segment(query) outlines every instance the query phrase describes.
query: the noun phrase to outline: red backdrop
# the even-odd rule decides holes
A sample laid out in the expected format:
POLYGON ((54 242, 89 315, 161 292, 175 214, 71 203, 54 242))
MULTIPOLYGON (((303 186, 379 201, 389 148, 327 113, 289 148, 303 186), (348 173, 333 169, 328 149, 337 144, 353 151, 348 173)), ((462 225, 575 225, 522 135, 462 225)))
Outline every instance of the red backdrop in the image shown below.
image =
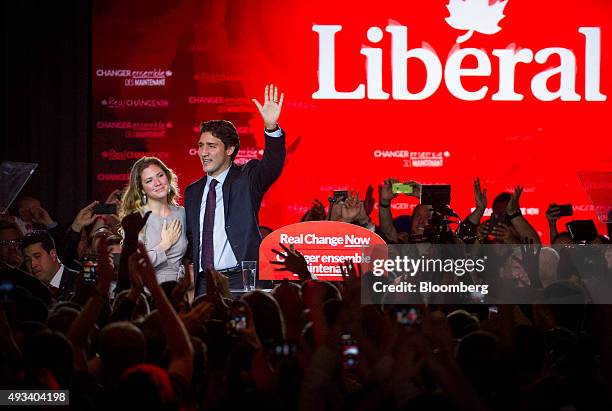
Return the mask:
MULTIPOLYGON (((425 100, 315 99, 312 94, 319 88, 319 36, 312 25, 341 25, 343 29, 335 34, 335 80, 338 91, 351 91, 366 81, 366 57, 360 53, 362 46, 382 49, 382 89, 392 93, 391 34, 384 29, 388 26, 407 26, 409 49, 425 47, 437 54, 443 70, 458 37, 466 32, 446 23, 448 0, 370 2, 288 1, 114 0, 94 3, 93 65, 94 163, 96 195, 101 199, 114 188, 124 185, 132 162, 144 153, 159 156, 178 172, 181 189, 203 174, 195 153, 198 122, 221 117, 233 121, 241 136, 240 162, 259 156, 263 147, 262 123, 249 98, 262 99, 264 84, 274 82, 287 94, 279 124, 286 130, 289 153, 282 175, 266 196, 260 214, 261 223, 275 228, 298 221, 316 197, 324 201, 333 189, 354 188, 363 193, 368 184, 377 185, 386 177, 452 184, 452 207, 464 216, 473 205, 472 180, 478 175, 489 192, 489 204, 495 195, 520 183, 526 187, 520 203, 538 229, 548 238, 544 212, 550 202, 573 203, 575 218, 596 218, 592 205, 578 178, 577 171, 611 171, 612 157, 609 141, 612 134, 612 3, 606 0, 529 1, 508 0, 496 34, 475 33, 459 47, 481 49, 491 62, 491 76, 463 78, 462 85, 471 92, 489 86, 485 98, 477 101, 463 101, 450 93, 443 78, 437 91, 425 100), (581 101, 540 101, 531 90, 532 77, 545 70, 559 66, 562 60, 555 53, 543 64, 535 62, 515 66, 515 91, 524 95, 523 101, 492 101, 499 84, 499 59, 492 54, 494 49, 530 49, 535 53, 550 46, 568 49, 575 57, 575 90, 581 101), (585 101, 585 70, 597 67, 585 64, 585 36, 578 31, 580 27, 599 27, 601 32, 599 88, 606 101, 585 101), (382 29, 383 39, 374 44, 365 36, 370 26, 382 29)), ((420 60, 408 60, 408 89, 415 94, 424 87, 426 72, 420 60)), ((415 201, 398 199, 394 214, 405 212, 415 201)), ((553 92, 560 87, 559 75, 553 75, 546 85, 553 92)), ((461 67, 476 68, 476 58, 468 56, 461 67)))

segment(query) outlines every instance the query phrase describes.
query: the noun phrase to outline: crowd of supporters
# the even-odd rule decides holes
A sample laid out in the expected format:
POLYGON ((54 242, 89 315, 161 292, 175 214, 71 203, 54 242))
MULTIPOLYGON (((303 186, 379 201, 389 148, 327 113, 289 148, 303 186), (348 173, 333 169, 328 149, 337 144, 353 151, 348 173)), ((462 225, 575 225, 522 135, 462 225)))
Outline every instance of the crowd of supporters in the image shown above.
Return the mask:
MULTIPOLYGON (((294 278, 275 283, 271 291, 258 290, 232 295, 226 276, 212 269, 206 271, 206 294, 194 297, 191 270, 177 270, 176 280, 159 283, 146 249, 137 239, 145 221, 138 212, 120 219, 116 214, 95 215, 96 201, 84 207, 68 226, 55 221, 36 198, 20 197, 12 215, 3 215, 0 224, 0 384, 3 389, 64 389, 70 392, 70 408, 77 410, 139 409, 154 410, 225 410, 229 409, 308 410, 612 410, 612 306, 592 303, 585 281, 610 280, 612 263, 609 235, 597 234, 587 242, 603 246, 590 256, 594 272, 588 280, 571 268, 571 259, 566 258, 567 248, 579 240, 556 227, 561 209, 553 203, 547 211, 552 244, 543 244, 535 229, 520 212, 521 187, 493 199, 491 218, 482 219, 489 202, 477 179, 474 183, 475 210, 453 229, 446 222, 452 211, 439 205, 419 204, 410 216, 392 216, 390 204, 399 195, 393 191, 394 178, 381 183, 376 200, 371 186, 363 199, 351 191, 327 208, 317 200, 301 221, 330 220, 356 224, 380 234, 389 244, 425 244, 436 242, 458 245, 523 244, 523 256, 504 255, 497 274, 527 288, 542 292, 561 287, 583 297, 583 304, 449 304, 433 301, 413 305, 364 303, 362 289, 367 274, 357 264, 342 264, 342 283, 314 279, 300 251, 281 245, 284 261, 280 266, 294 278), (411 310, 417 321, 397 321, 400 310, 411 310), (378 225, 370 217, 378 201, 378 225)), ((120 206, 121 192, 117 189, 102 203, 120 206)), ((414 197, 420 197, 420 184, 408 181, 414 197)), ((387 282, 400 281, 389 273, 387 282)))

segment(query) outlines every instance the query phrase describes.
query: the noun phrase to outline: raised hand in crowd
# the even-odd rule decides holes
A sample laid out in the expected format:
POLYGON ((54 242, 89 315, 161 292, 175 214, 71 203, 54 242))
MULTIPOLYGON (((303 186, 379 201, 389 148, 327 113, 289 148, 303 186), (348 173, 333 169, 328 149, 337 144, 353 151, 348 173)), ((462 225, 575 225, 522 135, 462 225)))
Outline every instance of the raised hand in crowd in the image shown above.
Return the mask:
POLYGON ((300 222, 315 221, 321 221, 326 219, 326 211, 324 206, 317 198, 313 202, 312 206, 304 215, 301 219, 300 222))
POLYGON ((187 312, 179 313, 179 315, 184 325, 191 335, 197 335, 201 332, 204 325, 211 317, 214 310, 214 303, 207 301, 202 301, 194 307, 194 308, 187 312))
POLYGON ((514 189, 511 197, 506 206, 506 213, 509 217, 513 215, 520 211, 520 204, 519 206, 520 197, 522 193, 524 188, 518 184, 514 189))
POLYGON ((141 283, 152 292, 151 288, 156 289, 161 289, 160 285, 157 280, 154 273, 154 268, 151 264, 145 249, 141 242, 139 243, 135 252, 128 259, 131 277, 137 277, 143 282, 141 283))
POLYGON ((393 218, 390 207, 392 201, 398 194, 392 192, 392 185, 398 182, 398 180, 394 178, 389 178, 383 182, 383 184, 378 186, 379 198, 379 223, 380 229, 390 243, 398 243, 398 234, 393 222, 393 218))
POLYGON ((359 206, 359 210, 357 214, 353 219, 353 223, 369 229, 373 231, 375 230, 375 226, 370 217, 370 215, 374 207, 375 201, 373 197, 373 188, 370 184, 366 191, 366 196, 364 200, 360 202, 359 206))
POLYGON ((160 324, 166 338, 168 348, 172 357, 168 370, 169 374, 176 374, 182 377, 184 381, 191 382, 193 370, 193 357, 194 353, 190 338, 183 324, 159 284, 155 275, 155 271, 148 257, 146 249, 142 243, 138 243, 138 250, 129 257, 129 265, 132 270, 140 276, 144 284, 149 290, 159 313, 160 324))
POLYGON ((558 218, 559 220, 560 209, 556 203, 551 203, 548 208, 546 212, 546 216, 549 227, 550 238, 551 244, 558 235, 557 222, 558 218))
POLYGON ((528 275, 531 287, 535 289, 539 289, 543 287, 540 276, 540 258, 541 246, 533 241, 531 238, 524 238, 521 242, 520 250, 521 252, 521 258, 520 263, 528 275))
POLYGON ((187 272, 178 281, 176 285, 173 289, 171 294, 172 302, 173 306, 177 308, 177 312, 181 313, 189 311, 189 301, 187 295, 188 290, 192 287, 191 277, 187 272))
POLYGON ((303 312, 304 306, 301 297, 301 289, 298 284, 291 282, 285 278, 272 290, 272 295, 279 305, 285 321, 286 334, 288 341, 299 341, 303 328, 305 324, 303 312))
POLYGON ((121 254, 119 267, 117 284, 115 294, 130 288, 130 281, 128 259, 137 249, 138 243, 138 235, 145 225, 151 213, 150 211, 142 215, 138 212, 133 213, 124 217, 121 222, 124 233, 124 239, 121 254))
POLYGON ((80 210, 77 214, 71 226, 72 230, 77 233, 80 233, 82 229, 88 226, 93 223, 98 216, 94 212, 95 206, 100 202, 94 201, 80 210))
POLYGON ((280 100, 278 93, 278 87, 272 84, 266 85, 264 93, 264 101, 263 105, 256 99, 251 99, 256 106, 264 122, 265 128, 269 130, 273 130, 276 129, 281 111, 284 98, 284 93, 280 93, 280 100))
POLYGON ((74 321, 66 335, 73 345, 75 362, 75 368, 79 370, 88 370, 87 357, 87 346, 88 339, 104 306, 108 306, 109 288, 113 278, 113 270, 110 255, 108 252, 106 238, 102 237, 99 241, 97 245, 98 266, 97 267, 97 279, 94 292, 89 298, 82 311, 74 321))
POLYGON ((210 301, 222 307, 227 307, 225 300, 231 300, 232 296, 229 287, 229 279, 225 276, 213 268, 208 268, 205 273, 207 286, 206 293, 207 301, 210 301))
POLYGON ((551 203, 548 208, 546 212, 546 217, 549 223, 555 224, 559 218, 560 210, 559 206, 555 203, 551 203))
POLYGON ((474 182, 474 194, 476 206, 477 209, 480 210, 484 211, 486 209, 487 203, 487 196, 486 198, 487 190, 485 189, 481 189, 480 179, 477 177, 474 182))
POLYGON ((379 201, 384 206, 388 207, 393 199, 399 195, 397 193, 393 193, 392 185, 400 181, 395 178, 390 178, 383 181, 383 185, 379 185, 379 201))
POLYGON ((117 225, 121 222, 118 213, 121 206, 121 202, 122 190, 118 189, 114 189, 109 195, 106 199, 104 203, 107 204, 112 204, 116 205, 117 211, 116 213, 112 214, 105 215, 104 217, 106 223, 111 226, 117 225))
POLYGON ((128 296, 131 300, 136 301, 140 297, 144 290, 144 284, 142 279, 140 275, 136 271, 132 265, 129 266, 130 290, 128 296))
POLYGON ((372 185, 368 185, 365 197, 363 201, 363 206, 365 215, 369 218, 374 208, 375 202, 375 200, 373 196, 373 187, 372 185))
POLYGON ((121 204, 122 189, 114 189, 108 196, 105 201, 105 204, 115 204, 118 209, 121 204))
POLYGON ((179 219, 175 219, 175 220, 168 224, 165 219, 162 226, 161 236, 161 240, 159 246, 163 251, 167 251, 171 247, 180 239, 182 231, 182 227, 181 223, 179 219))
POLYGON ((134 313, 140 303, 143 305, 146 300, 146 296, 144 292, 144 284, 140 276, 132 269, 128 267, 130 286, 129 291, 124 291, 125 297, 123 298, 118 295, 114 300, 112 307, 112 312, 109 319, 111 322, 118 321, 128 321, 133 318, 134 313))
POLYGON ((346 199, 342 204, 341 211, 341 221, 348 223, 353 223, 360 212, 360 208, 362 207, 362 203, 359 198, 359 193, 354 191, 349 191, 348 195, 346 199))
POLYGON ((305 306, 309 311, 310 322, 312 320, 312 328, 314 337, 315 345, 320 346, 327 342, 330 330, 325 316, 324 307, 325 299, 329 289, 321 282, 317 280, 309 280, 302 284, 302 300, 305 306))
POLYGON ((491 232, 496 241, 496 242, 506 244, 518 244, 520 240, 517 236, 515 236, 513 232, 508 225, 503 223, 499 222, 493 228, 491 232))
POLYGON ((475 209, 467 218, 473 225, 478 225, 486 209, 487 205, 487 190, 481 188, 481 183, 479 178, 477 177, 474 181, 473 185, 475 202, 475 209))
POLYGON ((256 332, 255 323, 252 312, 249 305, 245 302, 241 300, 236 300, 231 303, 230 310, 233 313, 238 313, 243 314, 246 318, 245 326, 242 328, 236 330, 241 341, 245 343, 250 345, 256 349, 261 347, 262 345, 258 337, 256 332))
POLYGON ((343 279, 342 286, 342 293, 343 299, 349 307, 358 307, 361 303, 361 282, 362 270, 360 264, 356 264, 348 260, 347 260, 342 264, 340 265, 341 274, 343 279))
POLYGON ((83 208, 78 212, 71 225, 65 232, 60 241, 55 240, 58 246, 57 251, 61 261, 71 267, 77 269, 80 265, 79 260, 84 254, 89 245, 83 229, 95 222, 98 216, 94 213, 94 209, 98 202, 94 201, 83 208))
MULTIPOLYGON (((394 178, 390 178, 385 180, 382 185, 379 185, 379 225, 381 231, 390 243, 399 243, 398 233, 393 223, 393 217, 391 211, 391 203, 393 199, 397 197, 398 193, 393 193, 393 184, 398 183, 400 181, 394 178)), ((407 182, 402 183, 411 187, 413 192, 407 196, 415 197, 420 199, 421 191, 421 184, 415 181, 407 181, 407 182)))
POLYGON ((32 222, 43 225, 44 227, 48 227, 54 224, 54 221, 49 214, 46 209, 41 206, 35 206, 30 210, 32 217, 32 222))
POLYGON ((145 225, 151 213, 150 211, 143 215, 138 212, 133 213, 123 218, 121 222, 122 228, 123 228, 126 240, 137 240, 139 234, 142 229, 145 225))
POLYGON ((541 241, 536 231, 522 215, 519 203, 520 197, 523 191, 523 186, 516 186, 509 202, 508 202, 505 210, 511 224, 517 232, 518 238, 526 238, 533 239, 534 243, 540 244, 541 241))
POLYGON ((271 261, 270 264, 280 266, 274 270, 277 271, 288 271, 298 275, 299 280, 303 282, 307 280, 316 278, 309 271, 307 262, 304 256, 299 251, 294 249, 292 245, 288 248, 281 243, 278 245, 284 250, 285 254, 273 248, 272 251, 283 259, 283 261, 271 261))

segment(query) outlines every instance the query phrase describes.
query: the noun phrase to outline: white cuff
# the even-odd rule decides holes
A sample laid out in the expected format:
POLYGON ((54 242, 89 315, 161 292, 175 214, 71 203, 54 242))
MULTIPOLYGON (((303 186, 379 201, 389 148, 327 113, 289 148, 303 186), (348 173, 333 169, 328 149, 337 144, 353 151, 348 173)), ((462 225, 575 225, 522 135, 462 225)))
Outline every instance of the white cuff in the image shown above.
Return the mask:
POLYGON ((282 136, 283 134, 283 132, 281 128, 279 127, 278 129, 272 132, 268 132, 264 127, 264 132, 267 136, 277 138, 282 136))

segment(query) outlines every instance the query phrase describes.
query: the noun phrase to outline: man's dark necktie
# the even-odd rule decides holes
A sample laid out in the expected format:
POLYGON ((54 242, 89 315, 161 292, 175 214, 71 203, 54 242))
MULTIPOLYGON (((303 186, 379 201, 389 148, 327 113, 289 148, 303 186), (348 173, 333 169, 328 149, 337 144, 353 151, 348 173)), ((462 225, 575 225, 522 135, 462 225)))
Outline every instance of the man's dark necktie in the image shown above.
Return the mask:
POLYGON ((207 195, 202 230, 202 241, 201 264, 201 270, 204 271, 209 267, 214 268, 214 258, 213 237, 216 202, 216 187, 218 180, 212 179, 209 186, 209 190, 207 195))

